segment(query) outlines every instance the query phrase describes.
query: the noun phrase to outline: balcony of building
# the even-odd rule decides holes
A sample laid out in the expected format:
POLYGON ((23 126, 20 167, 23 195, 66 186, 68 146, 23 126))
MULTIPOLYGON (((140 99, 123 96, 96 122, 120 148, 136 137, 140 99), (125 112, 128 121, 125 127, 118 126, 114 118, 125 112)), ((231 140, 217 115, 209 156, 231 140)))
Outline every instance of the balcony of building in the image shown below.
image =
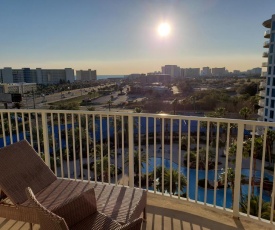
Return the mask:
POLYGON ((271 28, 271 25, 272 21, 273 20, 269 19, 265 21, 264 21, 262 25, 267 28, 271 28))
MULTIPOLYGON (((122 112, 35 110, 0 110, 0 132, 1 136, 0 145, 6 146, 25 138, 44 159, 46 163, 58 177, 97 183, 103 183, 143 188, 148 192, 147 208, 148 216, 147 222, 143 223, 143 229, 266 229, 274 227, 273 215, 275 197, 271 195, 275 189, 274 176, 270 166, 274 164, 267 139, 270 128, 275 128, 275 124, 271 122, 173 115, 161 114, 129 113, 122 112), (257 206, 253 206, 257 199, 257 206), (262 209, 263 204, 267 210, 262 209), (261 136, 257 130, 261 130, 261 136)), ((3 219, 0 212, 0 228, 7 229, 27 229, 28 225, 21 222, 3 219)))
POLYGON ((267 62, 263 62, 262 65, 262 67, 268 67, 268 63, 267 62))
POLYGON ((269 41, 265 41, 263 44, 264 49, 265 48, 269 48, 270 42, 269 41))
POLYGON ((262 57, 267 58, 269 54, 268 52, 263 52, 262 57))
POLYGON ((266 77, 267 76, 267 72, 262 72, 261 75, 261 77, 266 77))
POLYGON ((264 38, 270 38, 270 30, 266 30, 264 33, 264 38))
POLYGON ((261 97, 265 97, 265 90, 261 90, 259 93, 260 98, 261 97))
POLYGON ((265 109, 261 108, 259 109, 258 110, 258 115, 262 117, 264 116, 264 110, 265 109))
POLYGON ((267 82, 263 81, 261 82, 260 83, 260 89, 264 89, 266 87, 266 83, 267 82))
POLYGON ((264 99, 260 99, 258 103, 259 106, 264 107, 265 103, 265 100, 264 99))

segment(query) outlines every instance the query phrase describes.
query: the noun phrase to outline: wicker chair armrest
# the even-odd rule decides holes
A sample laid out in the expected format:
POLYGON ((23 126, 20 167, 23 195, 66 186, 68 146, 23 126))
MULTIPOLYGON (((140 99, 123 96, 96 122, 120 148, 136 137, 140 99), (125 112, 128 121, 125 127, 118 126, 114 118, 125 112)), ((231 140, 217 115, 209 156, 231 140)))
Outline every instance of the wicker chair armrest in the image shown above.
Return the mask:
POLYGON ((140 230, 141 228, 142 222, 142 218, 138 218, 134 220, 133 221, 121 226, 122 227, 120 227, 116 230, 140 230))

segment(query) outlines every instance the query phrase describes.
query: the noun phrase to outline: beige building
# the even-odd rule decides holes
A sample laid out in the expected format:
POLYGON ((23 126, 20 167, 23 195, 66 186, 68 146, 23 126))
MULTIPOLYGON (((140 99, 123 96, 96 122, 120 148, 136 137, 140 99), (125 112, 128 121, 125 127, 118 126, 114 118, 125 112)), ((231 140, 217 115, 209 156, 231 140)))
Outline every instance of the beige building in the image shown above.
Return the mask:
POLYGON ((37 89, 37 84, 35 83, 4 83, 0 84, 0 93, 18 93, 22 94, 34 91, 38 90, 37 89))
POLYGON ((93 70, 90 69, 86 70, 77 70, 76 73, 76 80, 81 81, 93 81, 97 80, 97 75, 96 70, 93 70))

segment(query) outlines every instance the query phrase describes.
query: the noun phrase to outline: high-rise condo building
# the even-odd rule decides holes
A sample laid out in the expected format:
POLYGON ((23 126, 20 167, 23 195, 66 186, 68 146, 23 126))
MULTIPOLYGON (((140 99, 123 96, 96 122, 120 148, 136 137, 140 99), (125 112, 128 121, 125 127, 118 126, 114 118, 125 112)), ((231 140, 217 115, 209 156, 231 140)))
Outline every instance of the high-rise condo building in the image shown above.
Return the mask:
POLYGON ((166 74, 171 76, 172 77, 180 77, 181 75, 181 70, 179 66, 175 65, 166 65, 160 68, 162 68, 162 74, 166 74))
POLYGON ((266 78, 266 82, 262 82, 260 86, 261 89, 265 88, 264 90, 260 91, 260 96, 263 98, 259 101, 259 105, 263 107, 262 109, 259 109, 258 114, 262 117, 264 121, 275 121, 275 115, 274 117, 275 107, 275 54, 274 50, 275 42, 275 14, 273 14, 271 19, 269 19, 263 22, 263 26, 269 29, 264 33, 264 38, 267 38, 268 40, 264 42, 263 47, 268 49, 267 51, 263 53, 263 57, 267 58, 267 62, 262 62, 262 67, 266 67, 267 71, 266 72, 262 72, 262 76, 266 78))
POLYGON ((77 70, 76 73, 76 80, 81 81, 93 81, 97 80, 97 77, 96 70, 93 70, 90 69, 86 70, 77 70))

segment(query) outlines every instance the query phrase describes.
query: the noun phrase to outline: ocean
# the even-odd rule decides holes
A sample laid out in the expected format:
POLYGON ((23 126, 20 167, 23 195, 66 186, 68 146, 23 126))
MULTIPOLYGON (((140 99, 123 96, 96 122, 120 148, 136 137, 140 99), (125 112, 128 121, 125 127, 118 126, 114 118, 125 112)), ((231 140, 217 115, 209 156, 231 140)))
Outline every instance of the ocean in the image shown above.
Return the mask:
POLYGON ((97 75, 97 79, 101 79, 116 78, 124 78, 125 75, 97 75))

